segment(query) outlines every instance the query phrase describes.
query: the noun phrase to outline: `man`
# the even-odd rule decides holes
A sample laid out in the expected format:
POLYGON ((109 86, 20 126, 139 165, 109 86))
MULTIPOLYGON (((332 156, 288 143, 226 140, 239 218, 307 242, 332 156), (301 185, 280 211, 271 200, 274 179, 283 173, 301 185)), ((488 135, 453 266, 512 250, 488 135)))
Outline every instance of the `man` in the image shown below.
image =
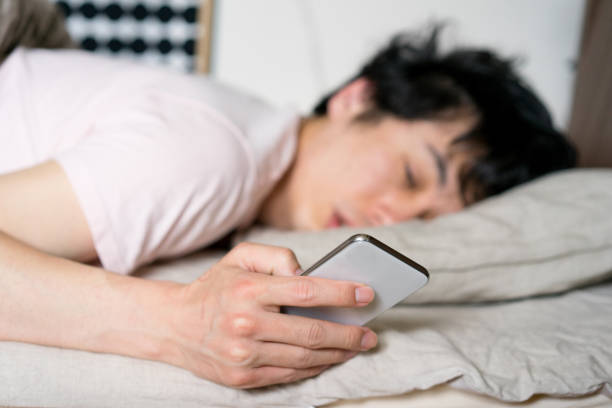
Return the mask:
POLYGON ((417 217, 430 218, 457 210, 470 203, 550 171, 571 166, 575 160, 574 150, 553 127, 547 110, 513 72, 511 64, 484 50, 463 50, 440 56, 436 49, 437 29, 425 41, 398 36, 353 78, 319 104, 312 115, 305 117, 272 108, 261 101, 203 79, 111 60, 75 50, 26 49, 15 42, 0 69, 0 120, 3 125, 0 169, 0 339, 148 358, 185 368, 204 378, 233 387, 250 388, 307 378, 376 345, 376 336, 370 329, 279 314, 280 305, 361 307, 373 300, 373 290, 361 284, 292 276, 300 269, 291 250, 252 244, 241 244, 190 285, 149 281, 125 275, 144 263, 188 253, 253 222, 289 229, 318 229, 342 226, 384 225, 417 217), (85 264, 100 261, 101 267, 85 264))

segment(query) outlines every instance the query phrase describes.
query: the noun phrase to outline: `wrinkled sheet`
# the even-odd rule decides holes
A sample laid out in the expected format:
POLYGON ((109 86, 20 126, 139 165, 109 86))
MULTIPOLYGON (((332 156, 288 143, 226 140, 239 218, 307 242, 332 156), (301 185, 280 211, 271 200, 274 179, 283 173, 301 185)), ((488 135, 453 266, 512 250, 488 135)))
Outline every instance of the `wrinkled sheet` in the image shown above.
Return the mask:
MULTIPOLYGON (((444 305, 402 305, 389 310, 369 324, 379 335, 379 345, 375 350, 361 354, 344 364, 335 366, 316 377, 292 384, 256 390, 235 390, 200 379, 185 370, 159 363, 117 356, 0 341, 0 405, 18 406, 113 407, 162 407, 243 406, 304 407, 320 405, 341 399, 399 394, 418 389, 426 389, 442 383, 509 401, 523 401, 535 394, 572 396, 591 393, 603 387, 610 394, 612 381, 612 282, 557 295, 497 303, 444 305)), ((189 281, 208 269, 222 254, 204 252, 179 261, 160 265, 142 273, 149 278, 189 281)))
POLYGON ((351 400, 344 400, 324 405, 325 408, 456 408, 460 407, 471 408, 515 408, 519 407, 540 408, 612 408, 612 398, 605 395, 601 392, 579 397, 568 397, 536 396, 523 403, 501 401, 488 396, 453 388, 449 385, 443 384, 427 390, 417 390, 404 394, 391 396, 373 397, 351 400))

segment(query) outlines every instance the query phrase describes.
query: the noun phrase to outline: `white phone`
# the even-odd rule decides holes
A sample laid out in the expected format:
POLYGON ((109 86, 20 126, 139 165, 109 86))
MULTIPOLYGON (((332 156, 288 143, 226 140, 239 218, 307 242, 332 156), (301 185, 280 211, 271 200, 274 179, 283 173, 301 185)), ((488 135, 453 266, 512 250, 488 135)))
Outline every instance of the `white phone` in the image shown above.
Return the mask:
POLYGON ((371 287, 375 293, 374 301, 363 307, 303 307, 287 306, 283 307, 283 312, 290 314, 342 323, 352 325, 363 325, 424 286, 428 282, 429 276, 428 271, 422 266, 371 236, 364 234, 357 234, 348 239, 304 272, 301 276, 309 276, 340 280, 361 282, 371 287))

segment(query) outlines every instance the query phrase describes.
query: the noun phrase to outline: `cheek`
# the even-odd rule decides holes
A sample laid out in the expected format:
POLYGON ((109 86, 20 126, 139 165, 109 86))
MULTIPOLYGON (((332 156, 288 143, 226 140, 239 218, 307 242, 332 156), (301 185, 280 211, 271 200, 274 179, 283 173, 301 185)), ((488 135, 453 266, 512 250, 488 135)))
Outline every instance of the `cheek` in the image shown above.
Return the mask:
POLYGON ((367 196, 379 194, 383 191, 398 184, 401 177, 401 170, 402 166, 398 159, 393 157, 385 152, 377 151, 373 151, 370 153, 363 154, 360 158, 355 157, 350 172, 347 176, 351 178, 351 182, 348 186, 350 190, 354 195, 367 196))

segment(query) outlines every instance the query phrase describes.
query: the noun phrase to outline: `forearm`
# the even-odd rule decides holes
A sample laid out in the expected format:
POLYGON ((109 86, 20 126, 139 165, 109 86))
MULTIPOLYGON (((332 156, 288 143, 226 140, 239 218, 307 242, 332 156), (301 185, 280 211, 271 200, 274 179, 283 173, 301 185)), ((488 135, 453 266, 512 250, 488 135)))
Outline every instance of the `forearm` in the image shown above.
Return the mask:
POLYGON ((0 340, 26 342, 44 345, 126 355, 134 357, 166 361, 172 360, 172 338, 171 327, 173 306, 169 304, 170 294, 179 284, 153 281, 111 273, 103 269, 44 254, 0 232, 0 340))
POLYGON ((331 365, 345 361, 360 351, 375 346, 375 335, 368 329, 278 313, 282 305, 305 307, 328 306, 357 307, 356 289, 363 286, 353 282, 345 282, 293 275, 299 266, 293 253, 287 249, 251 244, 240 244, 198 279, 188 285, 147 280, 114 274, 104 270, 49 255, 32 248, 0 231, 0 341, 15 341, 117 354, 166 362, 189 370, 199 376, 218 383, 240 388, 251 388, 290 382, 317 375, 331 365))

